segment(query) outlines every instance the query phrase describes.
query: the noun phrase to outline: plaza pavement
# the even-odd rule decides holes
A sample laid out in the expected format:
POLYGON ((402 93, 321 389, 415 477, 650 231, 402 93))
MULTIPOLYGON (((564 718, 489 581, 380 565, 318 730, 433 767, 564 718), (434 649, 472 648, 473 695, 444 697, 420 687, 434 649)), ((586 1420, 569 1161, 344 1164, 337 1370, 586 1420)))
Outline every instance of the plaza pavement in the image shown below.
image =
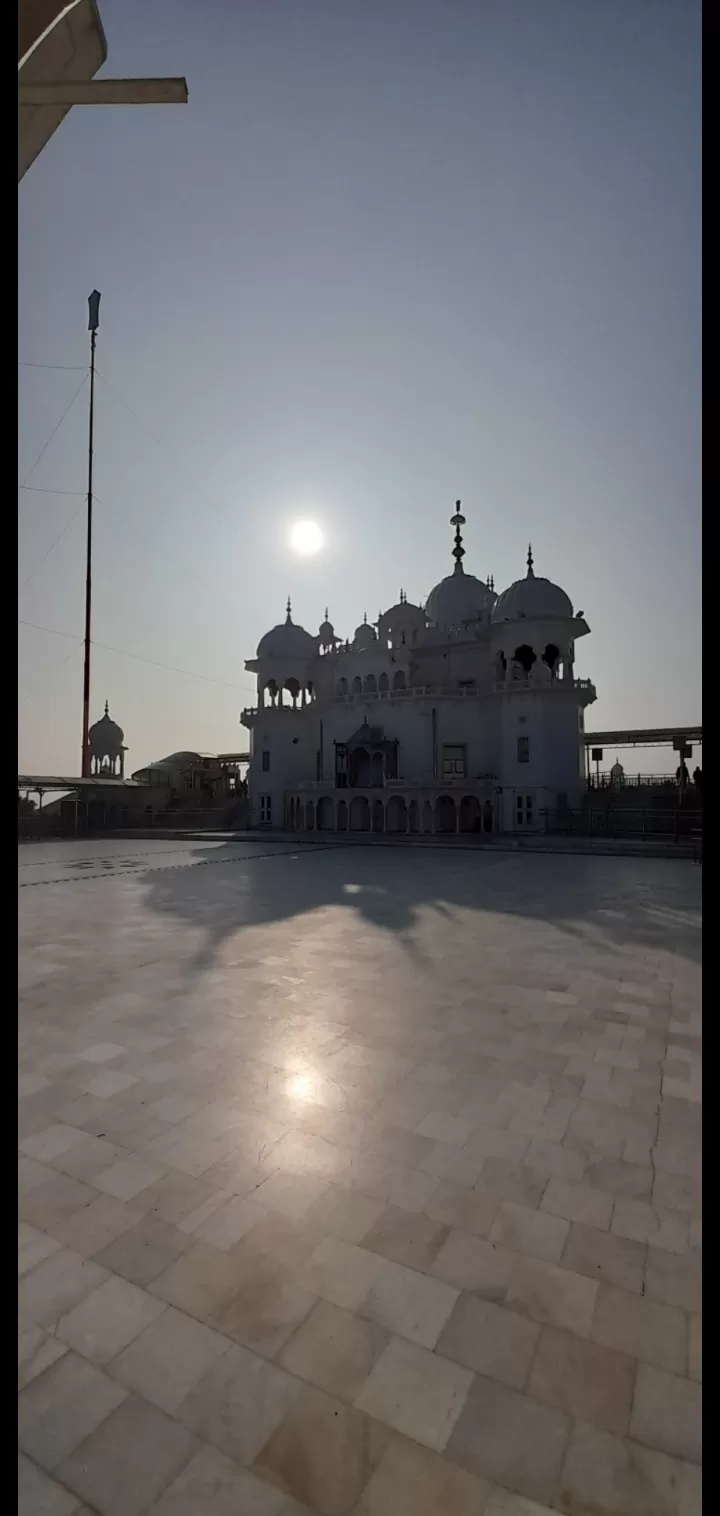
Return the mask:
POLYGON ((22 1516, 539 1516, 697 1516, 701 1509, 700 870, 683 861, 281 844, 155 839, 28 845, 19 849, 19 1509, 22 1516))

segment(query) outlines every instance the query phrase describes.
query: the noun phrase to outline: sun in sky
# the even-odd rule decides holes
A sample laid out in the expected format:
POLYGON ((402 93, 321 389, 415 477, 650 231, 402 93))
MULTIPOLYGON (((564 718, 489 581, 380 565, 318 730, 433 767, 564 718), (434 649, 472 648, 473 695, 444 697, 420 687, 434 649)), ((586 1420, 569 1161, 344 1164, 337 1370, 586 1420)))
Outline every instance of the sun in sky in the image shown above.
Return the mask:
POLYGON ((295 552, 302 556, 312 556, 319 552, 324 542, 323 532, 315 521, 304 519, 295 522, 291 528, 290 537, 290 543, 295 552))

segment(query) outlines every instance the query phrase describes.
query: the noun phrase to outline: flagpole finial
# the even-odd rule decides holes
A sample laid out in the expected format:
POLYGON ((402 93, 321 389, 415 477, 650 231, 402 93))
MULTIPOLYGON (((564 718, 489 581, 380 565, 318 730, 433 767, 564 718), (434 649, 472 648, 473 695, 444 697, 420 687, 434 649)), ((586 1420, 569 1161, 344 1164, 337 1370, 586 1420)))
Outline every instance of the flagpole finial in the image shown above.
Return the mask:
POLYGON ((455 526, 455 542, 452 555, 455 559, 455 573, 463 573, 461 560, 465 552, 462 542, 462 535, 460 529, 465 523, 466 518, 461 512, 461 501, 456 499, 455 506, 455 513, 450 519, 450 523, 455 526))

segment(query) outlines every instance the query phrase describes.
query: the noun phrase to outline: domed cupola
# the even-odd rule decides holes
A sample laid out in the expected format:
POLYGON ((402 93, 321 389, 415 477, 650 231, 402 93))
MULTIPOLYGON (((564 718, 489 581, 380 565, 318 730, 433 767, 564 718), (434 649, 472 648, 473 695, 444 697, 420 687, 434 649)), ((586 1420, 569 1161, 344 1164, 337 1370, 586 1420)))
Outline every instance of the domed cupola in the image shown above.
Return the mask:
POLYGON ((326 606, 324 620, 319 629, 319 641, 321 646, 327 648, 332 648, 339 639, 336 636, 334 628, 328 617, 328 609, 326 606))
POLYGON ((284 623, 277 625, 262 637, 257 649, 257 657, 272 659, 309 659, 315 656, 318 642, 302 627, 293 623, 291 615, 291 602, 288 596, 286 619, 284 623))
POLYGON ((455 570, 431 590, 425 605, 425 613, 428 619, 437 626, 448 628, 456 627, 488 617, 496 598, 488 584, 463 570, 462 561, 465 552, 460 529, 466 519, 460 512, 461 501, 457 501, 455 514, 449 519, 456 529, 453 556, 455 560, 455 570))
POLYGON ((515 622, 526 619, 573 619, 573 606, 565 591, 548 579, 534 575, 532 550, 530 545, 528 552, 526 577, 515 582, 499 596, 492 612, 492 623, 515 622))
POLYGON ((367 622, 367 613, 364 614, 363 622, 355 631, 353 642, 353 650, 358 651, 367 650, 375 646, 377 639, 374 627, 367 622))
POLYGON ((92 765, 96 775, 105 772, 113 776, 118 772, 122 778, 124 767, 124 731, 109 715, 109 706, 106 700, 103 717, 90 727, 88 737, 92 765))
POLYGON ((408 601, 405 591, 400 589, 399 602, 378 616, 378 638, 383 647, 399 648, 404 644, 415 644, 427 627, 427 617, 423 608, 408 601))

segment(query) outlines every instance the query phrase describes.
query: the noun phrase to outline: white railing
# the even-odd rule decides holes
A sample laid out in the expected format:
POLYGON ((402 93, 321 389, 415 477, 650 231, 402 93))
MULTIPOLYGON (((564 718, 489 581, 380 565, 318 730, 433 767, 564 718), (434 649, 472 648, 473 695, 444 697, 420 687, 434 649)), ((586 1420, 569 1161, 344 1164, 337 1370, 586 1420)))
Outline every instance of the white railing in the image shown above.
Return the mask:
POLYGON ((397 794, 407 791, 445 792, 452 790, 470 794, 485 790, 498 784, 497 776, 489 774, 468 778, 459 777, 414 779, 385 779, 382 785, 360 785, 339 787, 333 779, 321 780, 303 780, 287 788, 286 797, 307 792, 322 791, 337 798, 351 798, 357 795, 372 795, 380 799, 383 793, 397 794))
POLYGON ((327 701, 352 705, 413 699, 431 698, 442 700, 476 700, 490 693, 503 693, 526 690, 561 693, 571 690, 591 692, 595 696, 595 687, 591 679, 555 679, 544 683, 524 676, 523 678, 511 678, 501 681, 477 683, 455 687, 427 685, 415 685, 402 689, 383 691, 349 691, 324 697, 318 694, 309 705, 276 705, 245 708, 241 715, 241 723, 255 719, 260 711, 283 711, 289 714, 301 715, 311 709, 312 705, 321 705, 327 701))

